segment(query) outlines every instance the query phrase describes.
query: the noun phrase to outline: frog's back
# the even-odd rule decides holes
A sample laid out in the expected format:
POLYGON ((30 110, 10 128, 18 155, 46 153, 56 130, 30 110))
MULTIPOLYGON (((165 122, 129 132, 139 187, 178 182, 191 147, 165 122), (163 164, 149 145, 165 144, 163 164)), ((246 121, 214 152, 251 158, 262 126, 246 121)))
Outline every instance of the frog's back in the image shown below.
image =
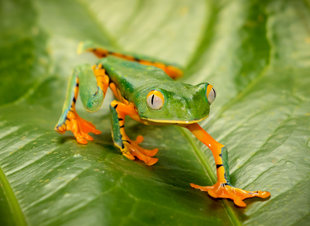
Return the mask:
POLYGON ((120 90, 122 94, 126 99, 130 100, 132 95, 135 91, 141 87, 145 87, 149 84, 159 83, 157 82, 173 81, 165 72, 160 69, 153 66, 146 66, 138 63, 125 60, 113 56, 109 56, 102 59, 97 63, 101 63, 104 67, 112 82, 116 84, 116 85, 120 90))

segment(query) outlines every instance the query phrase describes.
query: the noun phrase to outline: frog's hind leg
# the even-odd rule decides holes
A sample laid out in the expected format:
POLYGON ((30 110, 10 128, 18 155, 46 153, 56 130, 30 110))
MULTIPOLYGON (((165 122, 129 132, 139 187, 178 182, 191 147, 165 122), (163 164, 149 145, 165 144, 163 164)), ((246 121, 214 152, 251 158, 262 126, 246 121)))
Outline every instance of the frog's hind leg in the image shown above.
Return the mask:
POLYGON ((141 64, 150 66, 154 66, 161 69, 170 77, 175 80, 183 76, 183 72, 180 68, 176 67, 178 66, 170 65, 157 61, 149 61, 141 58, 136 58, 133 60, 141 64))
POLYGON ((143 136, 138 136, 135 141, 131 140, 130 139, 125 132, 125 116, 128 115, 134 119, 139 121, 140 119, 132 103, 127 104, 114 100, 111 104, 110 108, 112 113, 112 135, 114 143, 121 151, 123 155, 129 159, 133 160, 137 158, 143 161, 147 165, 154 165, 158 160, 157 158, 153 158, 158 151, 158 149, 148 150, 141 147, 139 145, 143 140, 143 136))
POLYGON ((85 120, 78 115, 76 111, 75 105, 78 97, 79 91, 83 105, 90 111, 95 111, 101 106, 109 81, 108 77, 105 75, 104 71, 94 67, 93 68, 89 65, 83 65, 75 68, 69 82, 67 91, 67 95, 66 100, 64 104, 62 114, 56 126, 55 125, 55 130, 60 133, 64 133, 66 131, 71 131, 74 135, 78 143, 87 144, 88 140, 94 140, 88 133, 100 134, 100 131, 96 129, 93 124, 85 120))
POLYGON ((199 140, 209 147, 212 152, 215 162, 217 170, 217 182, 212 186, 200 186, 195 184, 191 184, 192 187, 204 191, 208 192, 209 195, 215 198, 227 198, 232 199, 237 206, 245 208, 246 204, 243 200, 247 198, 258 197, 262 198, 266 198, 270 196, 270 193, 266 191, 248 191, 238 188, 233 187, 230 183, 229 169, 228 164, 228 154, 226 148, 215 140, 205 131, 197 124, 192 124, 185 127, 190 130, 199 140))
POLYGON ((85 51, 91 52, 99 58, 103 58, 109 56, 107 55, 111 55, 131 61, 137 62, 141 64, 150 66, 154 66, 163 70, 167 75, 173 79, 177 79, 183 76, 183 71, 178 67, 174 65, 165 63, 160 61, 156 60, 147 59, 147 57, 139 56, 133 56, 128 54, 124 54, 117 52, 108 50, 104 48, 98 47, 96 44, 89 41, 85 41, 87 42, 81 42, 79 45, 78 49, 78 53, 81 53, 85 51))

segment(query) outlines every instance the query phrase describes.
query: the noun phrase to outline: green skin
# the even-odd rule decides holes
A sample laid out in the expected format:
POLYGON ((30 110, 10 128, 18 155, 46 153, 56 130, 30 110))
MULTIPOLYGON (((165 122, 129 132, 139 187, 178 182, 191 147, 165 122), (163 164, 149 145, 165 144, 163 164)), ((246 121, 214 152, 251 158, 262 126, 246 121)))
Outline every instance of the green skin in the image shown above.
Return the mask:
POLYGON ((109 56, 98 61, 102 64, 110 78, 116 85, 121 92, 122 96, 130 102, 134 103, 135 106, 141 119, 154 122, 167 123, 169 124, 178 122, 181 123, 187 123, 191 121, 198 121, 206 117, 209 113, 209 104, 206 95, 206 88, 208 84, 205 83, 194 86, 176 81, 169 77, 162 70, 152 66, 147 66, 113 57, 109 56), (147 106, 146 95, 153 90, 159 90, 164 96, 164 104, 162 108, 158 110, 154 110, 147 106))
MULTIPOLYGON (((123 97, 134 104, 141 119, 155 123, 166 124, 187 124, 200 121, 208 116, 210 107, 206 94, 208 83, 203 83, 196 85, 187 84, 174 80, 165 74, 162 70, 155 67, 142 65, 138 63, 125 60, 113 56, 109 56, 99 60, 97 64, 102 64, 111 80, 119 89, 123 97), (162 108, 158 110, 151 109, 147 104, 146 99, 148 93, 153 90, 159 90, 164 96, 164 104, 162 108)), ((71 101, 74 95, 74 90, 77 76, 80 79, 79 92, 83 105, 87 110, 92 112, 98 110, 102 105, 104 97, 102 90, 97 85, 96 79, 90 65, 87 64, 76 67, 70 80, 68 90, 66 102, 64 106, 63 112, 67 111, 71 105, 71 101)), ((65 113, 58 123, 59 124, 63 123, 65 119, 65 113)))
POLYGON ((108 86, 108 82, 113 83, 117 90, 110 86, 119 100, 111 102, 112 134, 114 143, 128 159, 133 159, 137 158, 149 165, 155 164, 158 159, 152 157, 157 153, 140 147, 141 137, 135 141, 130 140, 125 131, 124 126, 126 114, 145 124, 176 124, 187 128, 202 142, 209 147, 212 152, 216 164, 218 180, 214 186, 202 186, 191 184, 192 187, 208 192, 212 197, 229 198, 234 200, 235 204, 242 207, 247 205, 241 200, 251 197, 258 197, 265 198, 270 196, 270 192, 260 191, 252 192, 233 187, 230 183, 228 163, 228 154, 226 148, 215 140, 196 123, 208 117, 211 104, 216 95, 211 85, 204 83, 192 85, 173 80, 169 75, 175 78, 179 69, 165 62, 162 66, 160 61, 135 55, 122 55, 103 48, 98 50, 90 41, 80 46, 80 51, 91 51, 101 58, 97 63, 97 68, 93 70, 90 64, 78 66, 73 71, 68 87, 67 96, 61 116, 55 129, 61 133, 71 129, 79 143, 88 143, 82 139, 92 140, 88 132, 99 133, 92 124, 79 117, 75 110, 75 104, 79 92, 80 97, 84 107, 89 111, 97 111, 102 105, 105 95, 108 86), (160 65, 163 70, 157 67, 144 65, 141 63, 160 65))
MULTIPOLYGON (((112 82, 116 84, 122 95, 125 99, 134 104, 140 117, 145 124, 177 124, 184 125, 198 122, 204 119, 208 116, 210 108, 210 104, 207 97, 207 89, 208 83, 203 83, 196 85, 187 84, 171 79, 165 72, 158 68, 151 66, 146 66, 135 62, 129 61, 112 56, 108 56, 97 61, 97 65, 101 64, 112 82), (150 108, 147 104, 147 94, 153 90, 160 91, 164 97, 164 104, 161 109, 155 110, 150 108)), ((62 125, 66 121, 66 116, 71 107, 72 99, 74 102, 74 90, 77 84, 77 77, 79 80, 79 94, 84 107, 91 112, 97 111, 101 106, 105 97, 103 92, 97 85, 96 78, 89 64, 85 64, 76 67, 70 80, 68 86, 67 97, 63 109, 62 114, 58 122, 58 126, 62 125)), ((115 109, 111 106, 112 118, 112 133, 115 144, 119 147, 123 146, 120 134, 120 130, 118 118, 115 109)), ((229 173, 226 148, 222 148, 223 158, 223 162, 226 172, 225 178, 229 184, 229 173)))

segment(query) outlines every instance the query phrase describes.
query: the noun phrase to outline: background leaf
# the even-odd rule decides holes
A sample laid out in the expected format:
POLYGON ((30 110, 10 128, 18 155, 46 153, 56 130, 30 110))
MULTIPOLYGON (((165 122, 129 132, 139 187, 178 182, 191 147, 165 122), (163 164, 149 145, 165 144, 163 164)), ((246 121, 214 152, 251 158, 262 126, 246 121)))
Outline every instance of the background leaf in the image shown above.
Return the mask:
POLYGON ((226 0, 217 1, 161 0, 122 0, 117 1, 55 0, 35 1, 15 0, 10 1, 0 0, 0 168, 0 224, 5 225, 142 225, 148 224, 190 225, 300 225, 307 224, 310 219, 309 165, 310 135, 310 27, 309 0, 292 1, 226 0), (53 128, 58 119, 65 96, 66 82, 74 66, 86 62, 94 63, 97 59, 87 54, 78 57, 76 53, 77 44, 86 38, 117 49, 153 56, 178 63, 185 67, 184 81, 192 84, 207 81, 214 85, 218 95, 209 119, 203 122, 202 126, 229 149, 232 184, 247 189, 263 189, 271 192, 272 197, 265 201, 259 200, 247 201, 248 207, 244 209, 237 208, 229 201, 212 199, 205 194, 189 187, 190 182, 209 185, 213 184, 216 178, 212 156, 208 150, 186 131, 177 127, 141 126, 130 120, 127 127, 128 133, 133 138, 139 134, 145 135, 144 146, 150 148, 159 147, 159 163, 152 167, 125 159, 113 145, 111 138, 108 107, 112 95, 106 96, 104 108, 91 116, 79 108, 82 116, 94 122, 103 133, 86 146, 78 145, 71 135, 61 136, 54 132, 53 128))

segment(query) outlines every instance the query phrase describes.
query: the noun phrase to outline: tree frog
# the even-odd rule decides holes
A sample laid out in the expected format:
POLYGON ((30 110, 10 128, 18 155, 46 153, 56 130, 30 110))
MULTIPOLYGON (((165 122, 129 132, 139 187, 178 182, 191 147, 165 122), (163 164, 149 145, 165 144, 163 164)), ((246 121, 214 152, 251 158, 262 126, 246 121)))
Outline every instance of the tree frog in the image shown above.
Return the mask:
POLYGON ((96 65, 83 64, 75 68, 69 82, 66 99, 61 116, 55 128, 56 132, 63 133, 71 130, 79 144, 87 144, 92 138, 89 133, 100 134, 93 124, 83 119, 77 113, 75 107, 79 92, 83 106, 90 112, 97 111, 102 104, 108 88, 112 90, 115 98, 110 105, 112 124, 112 137, 115 145, 125 157, 131 160, 139 159, 149 166, 154 165, 158 160, 155 156, 159 149, 148 150, 139 145, 144 139, 141 135, 132 141, 125 132, 125 115, 145 125, 153 124, 164 125, 178 125, 187 129, 211 150, 215 161, 217 176, 217 182, 212 186, 202 186, 194 184, 189 184, 194 188, 204 191, 214 198, 225 198, 232 199, 237 206, 242 207, 247 206, 243 199, 254 197, 267 198, 271 194, 266 191, 246 191, 231 185, 228 164, 228 154, 225 147, 210 136, 198 123, 208 116, 211 105, 217 96, 212 84, 204 83, 196 85, 186 84, 175 80, 182 76, 182 70, 176 65, 139 55, 126 53, 119 53, 100 46, 92 42, 88 41, 80 44, 79 48, 80 52, 88 51, 96 55, 99 59, 96 65))

